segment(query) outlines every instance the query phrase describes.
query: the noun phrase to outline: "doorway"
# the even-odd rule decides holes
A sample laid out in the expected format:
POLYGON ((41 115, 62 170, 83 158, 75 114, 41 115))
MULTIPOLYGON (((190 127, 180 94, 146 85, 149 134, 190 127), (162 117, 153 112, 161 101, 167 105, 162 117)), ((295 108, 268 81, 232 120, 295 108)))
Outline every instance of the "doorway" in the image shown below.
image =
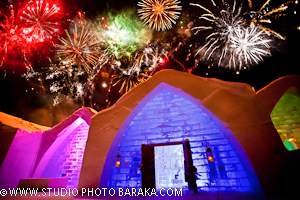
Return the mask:
POLYGON ((255 188, 261 188, 260 184, 248 158, 244 151, 228 128, 225 127, 219 119, 192 97, 178 89, 166 84, 162 84, 152 91, 150 96, 144 99, 147 103, 140 103, 130 115, 116 136, 107 155, 101 178, 101 187, 107 187, 116 189, 121 188, 142 188, 142 174, 138 167, 142 162, 141 144, 152 144, 167 143, 178 142, 182 144, 183 140, 188 139, 190 144, 193 158, 193 164, 197 169, 197 178, 196 182, 199 191, 206 192, 222 191, 231 192, 253 192, 258 190, 255 188), (207 140, 214 155, 214 177, 211 177, 211 164, 209 164, 205 156, 206 146, 206 140, 207 140), (115 167, 115 158, 120 153, 121 159, 121 166, 115 167))
POLYGON ((140 168, 142 172, 142 188, 147 189, 149 188, 158 190, 172 188, 181 188, 184 190, 193 190, 195 194, 198 192, 196 182, 196 169, 193 165, 189 141, 188 139, 182 142, 151 144, 148 145, 142 144, 141 151, 142 149, 142 163, 140 168))

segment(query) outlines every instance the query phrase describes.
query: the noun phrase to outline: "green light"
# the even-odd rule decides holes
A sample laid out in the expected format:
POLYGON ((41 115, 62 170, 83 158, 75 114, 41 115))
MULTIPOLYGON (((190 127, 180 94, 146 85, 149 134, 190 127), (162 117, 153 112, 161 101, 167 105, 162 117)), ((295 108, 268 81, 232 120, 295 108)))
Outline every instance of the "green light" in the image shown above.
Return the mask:
POLYGON ((152 31, 145 27, 141 21, 133 10, 126 10, 117 14, 119 15, 114 15, 110 13, 107 19, 108 28, 103 31, 99 32, 101 35, 109 44, 114 43, 114 48, 109 47, 108 51, 112 51, 116 58, 119 59, 123 56, 129 56, 139 48, 142 48, 147 45, 150 41, 152 37, 152 31))
POLYGON ((296 148, 298 147, 294 144, 288 141, 284 141, 284 144, 288 151, 289 150, 290 151, 298 149, 296 148))

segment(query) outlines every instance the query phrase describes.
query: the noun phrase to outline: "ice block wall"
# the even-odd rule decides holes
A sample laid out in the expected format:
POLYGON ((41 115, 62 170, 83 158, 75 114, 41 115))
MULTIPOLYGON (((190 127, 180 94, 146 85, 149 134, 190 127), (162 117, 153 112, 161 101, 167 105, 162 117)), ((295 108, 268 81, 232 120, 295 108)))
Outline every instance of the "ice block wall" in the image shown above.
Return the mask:
POLYGON ((197 182, 198 190, 203 191, 228 191, 251 192, 255 191, 253 182, 241 158, 231 142, 215 121, 196 105, 181 96, 166 89, 164 89, 145 105, 133 120, 127 130, 124 134, 115 154, 116 157, 120 152, 121 158, 121 167, 115 167, 115 160, 111 165, 108 186, 116 189, 121 188, 141 188, 141 173, 138 168, 141 163, 141 144, 177 142, 189 139, 191 147, 193 161, 194 165, 197 169, 197 182), (208 163, 205 153, 206 149, 206 141, 208 141, 209 145, 213 152, 215 160, 215 163, 208 163))

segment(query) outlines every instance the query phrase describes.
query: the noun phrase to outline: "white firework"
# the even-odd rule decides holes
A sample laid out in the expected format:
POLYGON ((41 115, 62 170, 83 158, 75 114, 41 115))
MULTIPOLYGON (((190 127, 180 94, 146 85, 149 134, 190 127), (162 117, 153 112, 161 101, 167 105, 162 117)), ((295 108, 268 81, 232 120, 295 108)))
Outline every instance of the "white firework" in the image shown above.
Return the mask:
POLYGON ((131 65, 126 73, 128 73, 127 75, 136 73, 137 76, 139 76, 139 73, 142 72, 152 71, 158 66, 159 62, 158 47, 155 48, 152 44, 150 44, 143 50, 139 52, 135 55, 133 64, 131 65), (144 69, 142 69, 142 66, 144 66, 144 69))
POLYGON ((271 54, 269 50, 270 47, 268 43, 272 40, 268 39, 265 39, 264 31, 255 26, 250 27, 246 28, 241 27, 234 29, 234 33, 229 38, 230 45, 231 50, 231 54, 229 62, 229 67, 234 67, 235 69, 238 64, 240 70, 242 66, 257 64, 261 61, 263 61, 263 57, 271 54))
MULTIPOLYGON (((198 26, 191 29, 196 30, 195 35, 200 31, 207 30, 213 30, 213 32, 205 38, 206 40, 205 45, 200 48, 195 55, 196 57, 200 52, 208 61, 211 56, 215 53, 218 48, 222 52, 219 58, 219 65, 221 65, 222 60, 226 55, 229 48, 229 39, 234 32, 236 28, 240 27, 241 23, 244 21, 241 15, 241 11, 242 7, 236 8, 236 2, 235 0, 232 9, 229 4, 224 1, 221 1, 226 8, 226 10, 222 9, 220 12, 220 16, 216 16, 213 12, 203 6, 199 4, 190 3, 190 5, 199 7, 207 13, 201 15, 199 18, 207 21, 212 25, 208 26, 198 26)), ((217 7, 213 0, 212 0, 213 6, 217 7)), ((219 55, 219 52, 215 54, 219 55)))
POLYGON ((46 72, 46 80, 51 80, 52 82, 49 89, 51 93, 56 93, 57 95, 54 100, 53 106, 58 105, 60 101, 61 94, 65 95, 66 93, 69 97, 73 97, 75 100, 82 101, 84 104, 85 92, 85 84, 80 82, 80 76, 84 75, 86 73, 83 71, 79 71, 74 66, 72 60, 65 60, 58 64, 52 64, 50 68, 49 66, 49 71, 46 72))

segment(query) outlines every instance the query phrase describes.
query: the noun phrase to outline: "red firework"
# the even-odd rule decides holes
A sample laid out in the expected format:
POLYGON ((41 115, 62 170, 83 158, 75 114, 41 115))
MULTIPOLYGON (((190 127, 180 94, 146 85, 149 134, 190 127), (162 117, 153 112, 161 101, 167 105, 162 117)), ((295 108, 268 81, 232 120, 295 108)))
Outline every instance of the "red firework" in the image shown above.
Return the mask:
POLYGON ((0 69, 22 70, 31 68, 38 60, 40 63, 48 61, 48 57, 52 57, 55 48, 54 45, 55 41, 60 29, 59 27, 60 23, 58 23, 61 16, 59 12, 60 8, 54 4, 40 1, 26 3, 24 6, 20 5, 21 9, 16 8, 17 12, 16 13, 12 1, 9 7, 9 13, 7 14, 0 9, 0 69))
POLYGON ((19 18, 24 22, 24 26, 22 31, 22 35, 27 41, 28 42, 34 43, 39 42, 43 42, 46 40, 52 40, 57 33, 58 35, 59 29, 58 21, 56 21, 58 13, 60 9, 57 5, 42 1, 36 1, 30 5, 28 5, 24 8, 22 12, 22 16, 19 18))
POLYGON ((24 42, 22 36, 21 38, 19 34, 21 30, 21 29, 17 21, 15 16, 15 12, 13 8, 13 7, 12 3, 9 7, 9 15, 4 14, 0 9, 0 14, 2 21, 0 21, 0 28, 1 26, 0 33, 0 68, 3 66, 8 66, 11 68, 15 68, 15 66, 25 65, 27 67, 31 66, 30 65, 26 55, 26 50, 27 50, 23 44, 24 42))

